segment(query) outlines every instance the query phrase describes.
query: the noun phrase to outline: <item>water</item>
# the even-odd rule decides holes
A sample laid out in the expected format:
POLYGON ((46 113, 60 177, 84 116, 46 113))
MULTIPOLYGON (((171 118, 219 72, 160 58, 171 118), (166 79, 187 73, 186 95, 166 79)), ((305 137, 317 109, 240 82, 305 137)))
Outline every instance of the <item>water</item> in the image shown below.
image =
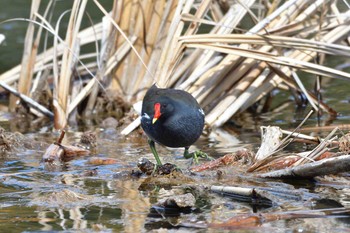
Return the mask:
MULTIPOLYGON (((0 57, 0 73, 5 71, 20 63, 23 50, 23 44, 28 23, 19 19, 28 19, 30 13, 31 1, 13 0, 4 0, 0 2, 0 22, 11 19, 16 19, 18 20, 0 24, 0 34, 5 35, 6 39, 0 46, 1 50, 0 57)), ((55 1, 52 16, 52 22, 56 22, 61 13, 71 9, 72 1, 55 1)), ((88 1, 85 13, 91 17, 93 23, 100 22, 96 19, 100 20, 103 15, 97 8, 93 2, 94 1, 88 1)), ((59 32, 59 35, 64 39, 68 21, 69 19, 69 14, 66 14, 62 19, 59 32)), ((108 0, 100 0, 101 5, 105 7, 105 9, 110 10, 112 6, 113 2, 108 0)), ((91 26, 91 22, 86 19, 82 21, 81 28, 85 28, 91 26)), ((48 38, 48 46, 51 46, 53 42, 53 37, 49 33, 48 38)), ((45 9, 44 8, 46 2, 41 3, 40 13, 44 14, 45 9)))
MULTIPOLYGON (((299 182, 289 181, 282 183, 278 181, 257 179, 249 174, 245 174, 242 167, 234 166, 218 169, 224 173, 220 179, 216 174, 207 172, 191 175, 187 169, 191 162, 182 158, 183 149, 170 150, 158 146, 162 161, 177 164, 192 181, 178 180, 176 184, 170 185, 166 183, 154 184, 144 177, 140 178, 119 175, 126 171, 137 170, 136 163, 141 156, 153 160, 145 137, 135 132, 127 138, 120 137, 117 132, 105 131, 95 125, 95 131, 98 136, 98 145, 94 155, 78 157, 64 164, 63 168, 56 171, 48 171, 40 161, 48 145, 59 136, 52 133, 25 133, 25 140, 29 141, 32 149, 19 148, 14 152, 1 157, 0 164, 0 225, 17 232, 26 231, 65 231, 80 230, 112 232, 118 231, 129 232, 140 232, 163 228, 188 231, 203 232, 203 229, 176 227, 181 223, 202 225, 206 222, 222 222, 238 214, 258 212, 267 213, 283 211, 316 209, 322 200, 328 199, 332 202, 323 203, 323 208, 332 208, 342 206, 349 207, 348 179, 340 178, 328 182, 324 180, 315 181, 303 180, 299 182), (213 185, 276 188, 290 193, 291 197, 280 198, 278 205, 258 205, 236 197, 224 196, 203 190, 203 187, 213 185), (156 211, 152 208, 166 191, 173 187, 193 193, 197 197, 196 205, 185 213, 156 211), (87 163, 91 156, 114 158, 119 162, 109 165, 95 165, 87 163), (292 196, 293 189, 298 192, 298 196, 292 196), (186 184, 190 189, 181 186, 186 184)), ((208 137, 202 137, 196 145, 215 157, 244 148, 257 149, 259 141, 259 133, 250 129, 232 134, 233 127, 227 127, 208 137)), ((343 232, 349 225, 348 218, 328 218, 296 219, 267 222, 258 226, 240 227, 240 232, 264 232, 268 230, 276 232, 313 231, 319 232, 325 230, 343 232)), ((67 135, 63 144, 79 142, 80 133, 72 129, 67 135)), ((38 129, 31 129, 38 132, 38 129)))
MULTIPOLYGON (((70 128, 64 143, 68 144, 78 142, 82 130, 92 130, 98 135, 98 146, 93 155, 78 157, 63 164, 62 168, 55 171, 48 171, 41 160, 46 148, 59 136, 52 132, 52 126, 47 123, 34 125, 5 112, 0 112, 0 126, 11 132, 21 131, 25 136, 22 144, 12 152, 0 155, 0 226, 8 232, 67 231, 142 232, 166 228, 176 231, 195 232, 216 231, 216 229, 202 229, 193 226, 186 228, 185 224, 195 224, 203 227, 205 223, 225 221, 238 214, 251 213, 270 213, 282 211, 307 210, 321 208, 350 207, 349 184, 349 175, 331 177, 324 179, 294 181, 262 180, 244 172, 241 166, 232 166, 220 169, 223 174, 213 173, 190 174, 187 169, 191 162, 182 158, 183 149, 169 150, 158 146, 162 161, 177 164, 192 181, 179 180, 173 186, 168 183, 154 184, 145 178, 125 177, 121 175, 124 171, 137 170, 136 163, 141 156, 153 160, 145 137, 136 132, 126 138, 119 136, 118 131, 104 130, 98 125, 70 128), (231 186, 277 188, 281 190, 296 191, 300 193, 299 198, 280 198, 278 205, 259 205, 233 197, 226 196, 206 191, 202 186, 223 185, 231 186), (153 208, 165 191, 177 187, 196 196, 196 204, 188 212, 167 212, 153 208), (114 158, 119 162, 109 165, 95 165, 87 163, 91 156, 114 158)), ((235 122, 200 139, 195 146, 216 157, 245 148, 256 151, 260 143, 260 125, 277 125, 284 129, 292 129, 300 123, 310 108, 297 109, 292 101, 288 100, 289 93, 280 92, 273 103, 273 107, 283 106, 279 111, 256 116, 246 113, 238 117, 235 122)), ((349 216, 341 217, 278 220, 233 230, 239 232, 348 232, 349 225, 349 216)), ((326 113, 320 120, 321 125, 333 125, 348 124, 350 120, 349 100, 347 96, 349 83, 345 81, 324 79, 324 101, 338 111, 338 118, 330 119, 326 113)), ((23 22, 13 22, 0 25, 0 32, 6 35, 6 43, 0 47, 0 73, 20 63, 23 40, 27 23, 23 22)), ((0 21, 10 18, 27 17, 31 1, 13 0, 1 0, 0 5, 0 17, 0 21)), ((68 9, 69 5, 66 1, 57 1, 57 9, 68 9)), ((312 117, 304 127, 309 127, 317 125, 317 117, 312 117)), ((95 15, 99 14, 90 1, 88 9, 89 13, 95 15)), ((306 76, 309 82, 308 88, 312 88, 312 78, 306 76)), ((106 7, 110 6, 110 1, 101 1, 106 7)), ((320 132, 320 136, 325 136, 328 132, 320 132)), ((304 150, 300 146, 292 149, 304 150)))

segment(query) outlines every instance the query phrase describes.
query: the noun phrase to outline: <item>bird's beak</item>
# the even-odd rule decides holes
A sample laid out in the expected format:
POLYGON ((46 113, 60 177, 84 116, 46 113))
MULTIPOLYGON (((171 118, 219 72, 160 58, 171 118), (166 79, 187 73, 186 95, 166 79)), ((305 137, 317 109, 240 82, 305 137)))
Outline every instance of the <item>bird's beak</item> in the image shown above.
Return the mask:
POLYGON ((152 124, 153 124, 159 119, 157 118, 153 118, 152 120, 152 124))
POLYGON ((161 115, 160 109, 161 107, 160 103, 155 103, 154 108, 154 115, 152 120, 152 124, 154 124, 158 119, 161 115))

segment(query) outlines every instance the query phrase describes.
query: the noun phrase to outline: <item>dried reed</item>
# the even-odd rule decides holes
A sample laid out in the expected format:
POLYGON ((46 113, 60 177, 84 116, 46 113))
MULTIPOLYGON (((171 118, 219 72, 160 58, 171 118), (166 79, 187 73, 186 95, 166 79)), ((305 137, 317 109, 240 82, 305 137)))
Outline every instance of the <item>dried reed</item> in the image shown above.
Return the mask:
MULTIPOLYGON (((148 87, 156 81, 160 87, 180 88, 188 91, 196 97, 206 112, 206 121, 209 126, 220 127, 237 113, 245 110, 263 98, 275 88, 305 93, 313 108, 331 112, 331 108, 318 100, 315 94, 306 89, 299 77, 302 72, 334 78, 349 79, 350 74, 315 62, 316 58, 321 55, 343 57, 350 57, 350 49, 343 41, 347 42, 350 29, 350 9, 345 9, 338 1, 316 0, 262 1, 262 3, 252 0, 228 1, 209 1, 161 0, 157 1, 133 0, 115 1, 110 14, 105 10, 97 0, 93 1, 105 16, 98 24, 80 31, 80 26, 83 19, 86 0, 73 1, 72 8, 65 39, 61 39, 58 34, 58 26, 54 29, 38 11, 40 4, 40 0, 33 0, 30 22, 26 37, 26 44, 22 64, 0 75, 0 82, 11 85, 18 81, 18 92, 24 95, 30 95, 33 79, 45 71, 47 76, 54 75, 53 102, 56 128, 64 128, 70 116, 79 105, 88 114, 94 111, 98 95, 111 91, 118 94, 127 101, 133 103, 140 101, 148 87), (55 36, 55 46, 36 55, 42 28, 46 29, 55 36), (79 49, 86 44, 95 44, 100 43, 95 53, 82 54, 79 49), (85 82, 76 82, 75 77, 87 75, 89 80, 85 82), (34 41, 34 24, 40 26, 34 41), (88 104, 82 106, 83 100, 89 97, 88 104), (253 27, 249 28, 249 22, 254 22, 253 27), (93 63, 90 58, 96 58, 93 63)), ((136 121, 132 128, 138 126, 136 121)))

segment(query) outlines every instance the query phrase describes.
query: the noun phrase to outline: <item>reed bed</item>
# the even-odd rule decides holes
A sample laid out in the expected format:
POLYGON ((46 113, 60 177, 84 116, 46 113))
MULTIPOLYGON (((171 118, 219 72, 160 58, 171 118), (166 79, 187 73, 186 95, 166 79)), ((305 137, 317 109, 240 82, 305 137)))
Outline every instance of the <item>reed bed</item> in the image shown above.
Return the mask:
MULTIPOLYGON (((320 101, 315 92, 306 89, 300 76, 305 73, 313 74, 315 82, 321 77, 336 78, 350 80, 350 73, 326 66, 320 62, 324 56, 349 58, 350 54, 348 39, 350 28, 350 10, 345 1, 310 0, 268 1, 241 0, 237 1, 228 1, 160 0, 156 1, 138 0, 115 1, 110 13, 96 0, 91 0, 104 15, 100 23, 85 29, 80 28, 82 20, 87 20, 88 16, 84 12, 88 0, 73 1, 67 30, 64 36, 59 35, 59 22, 54 25, 50 24, 48 12, 54 1, 47 2, 46 11, 42 14, 38 11, 40 4, 45 4, 37 0, 33 0, 31 10, 22 62, 21 64, 0 75, 0 83, 14 86, 19 94, 29 97, 53 112, 56 129, 65 128, 76 116, 78 106, 80 115, 89 115, 96 111, 99 97, 104 96, 109 102, 119 98, 118 103, 136 103, 142 100, 146 90, 155 82, 161 87, 179 88, 189 91, 199 102, 206 113, 206 123, 211 127, 220 127, 236 114, 264 101, 274 89, 278 88, 291 93, 302 93, 316 111, 334 113, 330 107, 320 101), (46 42, 41 35, 43 30, 49 31, 54 37, 54 46, 38 53, 39 45, 46 42), (39 85, 48 94, 50 101, 40 102, 40 98, 33 96, 39 85), (90 44, 96 47, 95 52, 86 54, 81 52, 82 47, 90 44), (43 85, 38 83, 53 83, 53 85, 43 85)), ((124 134, 129 132, 139 124, 135 121, 124 134)), ((43 114, 39 108, 30 111, 37 115, 43 114)), ((11 101, 12 107, 16 107, 17 101, 11 101)))

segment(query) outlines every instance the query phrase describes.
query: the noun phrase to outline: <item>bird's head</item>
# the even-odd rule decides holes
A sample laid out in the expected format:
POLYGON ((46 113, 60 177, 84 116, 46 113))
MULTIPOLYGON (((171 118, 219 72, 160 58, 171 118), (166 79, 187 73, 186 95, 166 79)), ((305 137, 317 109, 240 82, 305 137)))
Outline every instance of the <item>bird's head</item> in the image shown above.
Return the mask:
POLYGON ((152 121, 152 125, 153 123, 154 125, 159 118, 165 119, 170 116, 171 116, 174 110, 174 105, 169 102, 170 101, 165 100, 161 102, 156 102, 154 105, 154 113, 152 121))

